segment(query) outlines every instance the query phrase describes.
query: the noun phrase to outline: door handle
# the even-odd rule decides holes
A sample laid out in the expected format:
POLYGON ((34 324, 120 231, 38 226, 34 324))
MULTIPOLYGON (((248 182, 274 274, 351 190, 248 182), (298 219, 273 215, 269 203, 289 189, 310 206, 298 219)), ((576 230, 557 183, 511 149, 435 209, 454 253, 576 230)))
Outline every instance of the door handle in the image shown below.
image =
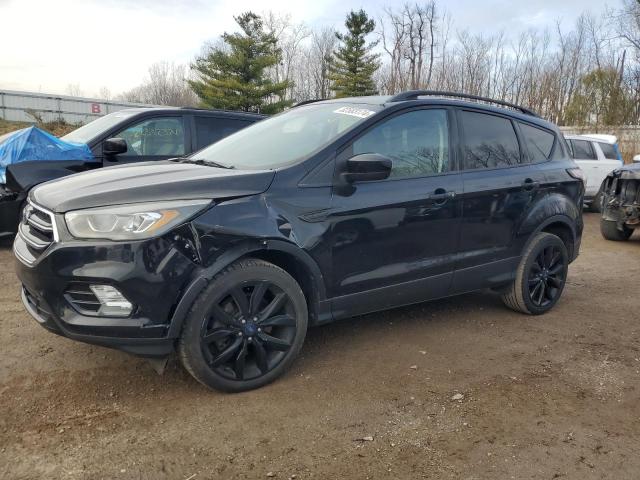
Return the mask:
POLYGON ((528 178, 524 180, 523 184, 524 190, 529 191, 535 190, 536 189, 540 187, 540 183, 531 179, 532 178, 528 178))
POLYGON ((434 193, 427 196, 427 199, 439 205, 443 205, 449 200, 455 198, 456 194, 455 192, 451 191, 448 192, 443 189, 437 189, 434 193))

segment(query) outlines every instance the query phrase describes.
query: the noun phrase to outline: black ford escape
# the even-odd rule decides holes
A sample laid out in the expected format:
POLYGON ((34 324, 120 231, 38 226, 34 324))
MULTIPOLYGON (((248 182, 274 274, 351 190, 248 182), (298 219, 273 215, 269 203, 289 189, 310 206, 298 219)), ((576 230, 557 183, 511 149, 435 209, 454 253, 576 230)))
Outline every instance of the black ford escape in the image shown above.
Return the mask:
POLYGON ((307 327, 359 314, 487 288, 501 293, 508 307, 529 314, 543 314, 557 303, 565 283, 568 265, 578 255, 583 225, 581 215, 584 185, 558 129, 528 110, 510 104, 448 93, 413 91, 393 96, 321 101, 300 106, 244 129, 188 158, 102 169, 43 184, 32 191, 14 245, 24 304, 31 315, 47 329, 67 337, 151 357, 166 357, 176 349, 186 369, 207 386, 229 391, 253 389, 276 379, 292 362, 302 346, 307 327))

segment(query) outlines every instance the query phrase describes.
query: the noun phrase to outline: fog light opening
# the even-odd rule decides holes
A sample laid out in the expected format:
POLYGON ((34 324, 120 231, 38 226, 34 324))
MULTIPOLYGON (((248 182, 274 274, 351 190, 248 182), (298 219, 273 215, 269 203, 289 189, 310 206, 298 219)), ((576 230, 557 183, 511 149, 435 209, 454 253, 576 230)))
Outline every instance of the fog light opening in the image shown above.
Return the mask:
POLYGON ((105 316, 113 316, 124 317, 129 316, 133 309, 133 305, 126 299, 118 289, 110 285, 90 285, 91 290, 101 304, 98 315, 105 316))

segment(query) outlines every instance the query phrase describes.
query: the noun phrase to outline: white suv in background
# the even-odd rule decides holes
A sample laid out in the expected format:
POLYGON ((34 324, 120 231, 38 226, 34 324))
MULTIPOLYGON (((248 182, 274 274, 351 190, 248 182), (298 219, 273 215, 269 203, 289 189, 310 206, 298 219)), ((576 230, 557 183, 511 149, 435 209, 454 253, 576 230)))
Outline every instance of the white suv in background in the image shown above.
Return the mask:
POLYGON ((584 135, 565 135, 573 157, 584 173, 586 181, 585 204, 594 211, 601 212, 601 205, 602 183, 610 172, 622 166, 623 162, 617 143, 617 139, 614 135, 592 134, 584 135))

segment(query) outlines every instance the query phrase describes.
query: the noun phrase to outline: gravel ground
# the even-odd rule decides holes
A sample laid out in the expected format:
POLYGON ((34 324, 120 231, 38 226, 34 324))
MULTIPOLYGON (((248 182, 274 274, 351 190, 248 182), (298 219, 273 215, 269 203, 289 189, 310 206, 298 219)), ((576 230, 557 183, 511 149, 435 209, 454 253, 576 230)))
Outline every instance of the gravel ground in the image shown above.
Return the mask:
POLYGON ((534 318, 510 312, 494 294, 477 293, 353 319, 311 330, 300 358, 284 378, 258 391, 232 395, 207 391, 172 361, 163 377, 156 374, 144 360, 106 349, 76 343, 46 332, 22 310, 10 249, 0 249, 0 307, 2 323, 0 335, 0 479, 215 479, 219 478, 522 479, 638 479, 640 474, 640 327, 638 323, 640 264, 640 234, 627 243, 606 242, 598 232, 598 216, 586 213, 586 228, 581 257, 570 267, 569 283, 560 302, 550 314, 534 318))

